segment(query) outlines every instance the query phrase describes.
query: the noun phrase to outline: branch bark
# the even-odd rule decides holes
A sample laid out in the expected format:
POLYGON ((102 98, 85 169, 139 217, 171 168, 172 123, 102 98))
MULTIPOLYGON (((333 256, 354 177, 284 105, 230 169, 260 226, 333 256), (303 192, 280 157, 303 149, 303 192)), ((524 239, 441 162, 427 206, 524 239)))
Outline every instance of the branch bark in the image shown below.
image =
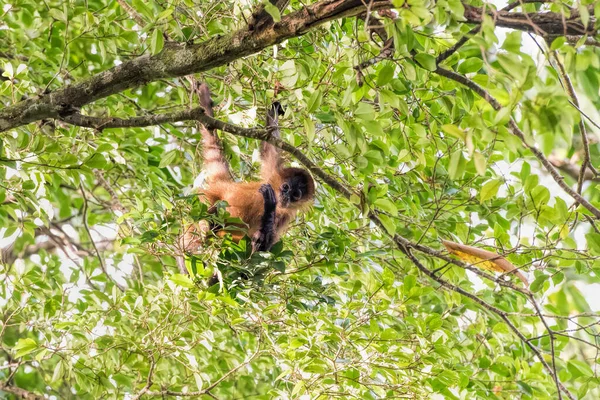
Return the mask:
MULTIPOLYGON (((50 118, 62 118, 75 113, 81 107, 102 98, 160 79, 179 77, 208 70, 228 63, 239 58, 256 53, 267 47, 301 35, 329 21, 345 17, 355 16, 365 11, 366 7, 362 0, 323 0, 312 5, 286 15, 278 22, 269 25, 260 30, 250 30, 246 27, 227 35, 213 37, 203 43, 192 45, 185 44, 167 43, 160 53, 152 56, 146 55, 134 59, 75 84, 38 97, 22 101, 12 106, 0 110, 0 132, 43 119, 50 118)), ((373 0, 370 7, 372 11, 379 9, 393 7, 388 0, 373 0)))
POLYGON ((16 396, 20 399, 31 400, 44 400, 44 396, 38 395, 34 393, 21 388, 10 385, 5 384, 0 382, 0 391, 12 394, 16 396))
POLYGON ((594 18, 590 18, 587 27, 582 23, 579 14, 573 14, 570 18, 565 18, 562 14, 551 12, 525 13, 510 12, 506 10, 497 11, 491 10, 489 7, 485 9, 464 4, 465 10, 464 16, 467 21, 473 23, 482 23, 484 15, 488 15, 494 19, 496 26, 529 32, 539 34, 543 36, 562 35, 572 35, 581 36, 587 34, 594 35, 596 31, 594 27, 595 22, 594 18))
MULTIPOLYGON (((161 53, 152 56, 146 55, 136 58, 77 83, 37 97, 25 100, 0 110, 0 132, 43 119, 65 117, 77 112, 82 106, 117 93, 161 79, 179 77, 212 69, 240 58, 254 54, 268 47, 301 35, 329 21, 345 17, 354 17, 365 12, 393 8, 390 0, 373 0, 367 3, 362 0, 322 0, 311 5, 290 13, 276 23, 269 23, 260 29, 250 29, 246 27, 226 35, 213 37, 204 42, 194 45, 174 43, 167 43, 161 53)), ((595 21, 592 17, 587 28, 582 24, 578 15, 565 20, 561 14, 547 12, 543 13, 510 13, 506 11, 485 11, 481 8, 465 5, 465 19, 467 23, 481 24, 484 14, 494 17, 497 26, 557 36, 566 34, 578 36, 594 33, 593 25, 595 21)), ((277 1, 276 5, 284 5, 286 1, 277 1)))

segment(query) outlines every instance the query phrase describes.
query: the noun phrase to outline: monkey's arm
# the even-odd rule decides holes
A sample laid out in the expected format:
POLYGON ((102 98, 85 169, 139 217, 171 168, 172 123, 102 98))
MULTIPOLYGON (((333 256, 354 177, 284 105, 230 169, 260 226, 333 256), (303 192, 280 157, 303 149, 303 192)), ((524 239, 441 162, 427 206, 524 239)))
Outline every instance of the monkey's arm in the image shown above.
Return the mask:
MULTIPOLYGON (((273 174, 277 172, 283 162, 280 155, 280 150, 267 142, 263 142, 261 145, 261 157, 262 161, 261 176, 263 179, 268 181, 273 174)), ((266 128, 270 131, 271 135, 277 138, 280 138, 280 132, 278 122, 279 116, 284 114, 283 108, 279 102, 275 101, 269 109, 267 115, 266 128)))
MULTIPOLYGON (((228 164, 222 150, 221 144, 216 134, 215 130, 210 131, 203 125, 198 122, 198 129, 200 130, 202 137, 204 162, 203 169, 207 175, 207 183, 218 181, 232 181, 232 176, 228 164)), ((200 105, 205 111, 206 115, 214 117, 213 107, 210 90, 206 84, 202 83, 196 89, 199 99, 200 105)))
POLYGON ((272 247, 275 242, 276 234, 275 224, 276 216, 276 209, 277 199, 274 190, 270 184, 263 184, 258 191, 263 195, 264 203, 264 212, 261 220, 261 224, 259 230, 255 232, 252 238, 252 243, 253 251, 267 251, 272 247))

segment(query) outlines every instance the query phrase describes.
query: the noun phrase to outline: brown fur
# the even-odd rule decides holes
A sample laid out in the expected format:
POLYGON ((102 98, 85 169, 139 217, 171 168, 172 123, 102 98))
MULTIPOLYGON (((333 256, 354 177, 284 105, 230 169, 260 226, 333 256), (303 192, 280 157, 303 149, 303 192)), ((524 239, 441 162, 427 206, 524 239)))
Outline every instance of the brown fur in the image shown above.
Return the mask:
MULTIPOLYGON (((261 220, 264 210, 264 201, 259 189, 263 183, 270 183, 276 193, 277 201, 275 224, 275 243, 279 240, 299 211, 311 204, 314 196, 314 182, 308 171, 301 168, 284 168, 279 149, 264 141, 261 147, 261 157, 262 161, 261 174, 262 182, 234 182, 227 162, 223 154, 216 132, 210 131, 200 124, 204 154, 204 168, 207 173, 206 188, 199 194, 208 204, 213 205, 220 201, 227 201, 227 210, 231 216, 240 218, 247 226, 246 232, 251 238, 261 227, 261 220), (280 202, 280 187, 289 177, 300 175, 304 177, 307 183, 307 192, 302 197, 300 201, 290 203, 284 208, 280 202)), ((181 243, 183 250, 188 253, 200 252, 209 228, 204 220, 187 228, 182 238, 181 243)), ((207 115, 213 115, 210 93, 206 84, 201 84, 198 90, 201 105, 206 111, 207 115)), ((277 112, 270 111, 267 118, 267 126, 275 137, 279 137, 278 120, 277 112)), ((239 241, 244 235, 244 229, 232 232, 233 239, 239 241)), ((183 265, 182 272, 186 272, 183 265)))

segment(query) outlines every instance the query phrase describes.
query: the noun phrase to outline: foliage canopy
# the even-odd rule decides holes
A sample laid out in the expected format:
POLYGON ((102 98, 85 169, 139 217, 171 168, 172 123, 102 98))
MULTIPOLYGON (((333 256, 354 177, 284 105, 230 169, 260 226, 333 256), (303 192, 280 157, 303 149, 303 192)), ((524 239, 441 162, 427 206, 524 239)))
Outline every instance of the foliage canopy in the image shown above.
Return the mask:
MULTIPOLYGON (((596 38, 600 5, 592 1, 517 1, 509 5, 455 0, 412 0, 208 1, 0 0, 0 232, 5 244, 0 271, 0 398, 146 398, 168 396, 203 398, 398 398, 599 398, 600 298, 589 296, 600 283, 599 113, 600 55, 596 38), (175 273, 176 240, 185 225, 210 216, 193 193, 202 179, 197 120, 222 129, 225 149, 237 179, 256 179, 265 110, 276 96, 288 110, 282 120, 283 141, 272 142, 285 151, 290 162, 308 167, 319 183, 315 206, 301 217, 271 253, 249 255, 248 243, 213 240, 203 253, 187 260, 193 278, 175 273), (441 244, 443 238, 499 253, 529 277, 529 289, 511 275, 492 274, 452 258, 441 244), (216 99, 216 121, 198 112, 191 81, 207 81, 216 99), (206 280, 216 268, 223 274, 222 284, 207 289, 206 280)), ((214 219, 228 218, 224 209, 214 219)))

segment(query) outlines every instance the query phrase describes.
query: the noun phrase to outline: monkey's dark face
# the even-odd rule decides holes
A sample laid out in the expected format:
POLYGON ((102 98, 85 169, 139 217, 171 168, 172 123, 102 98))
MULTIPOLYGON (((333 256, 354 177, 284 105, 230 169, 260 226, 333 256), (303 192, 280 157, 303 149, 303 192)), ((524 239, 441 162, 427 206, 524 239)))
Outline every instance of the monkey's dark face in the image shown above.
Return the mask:
POLYGON ((315 189, 313 179, 306 169, 290 167, 283 169, 280 173, 281 182, 279 189, 279 202, 281 207, 288 208, 298 209, 304 206, 313 198, 315 189))
POLYGON ((300 201, 306 196, 308 188, 308 184, 305 176, 295 175, 284 181, 280 188, 281 198, 281 202, 283 207, 287 207, 291 203, 295 203, 300 201))

